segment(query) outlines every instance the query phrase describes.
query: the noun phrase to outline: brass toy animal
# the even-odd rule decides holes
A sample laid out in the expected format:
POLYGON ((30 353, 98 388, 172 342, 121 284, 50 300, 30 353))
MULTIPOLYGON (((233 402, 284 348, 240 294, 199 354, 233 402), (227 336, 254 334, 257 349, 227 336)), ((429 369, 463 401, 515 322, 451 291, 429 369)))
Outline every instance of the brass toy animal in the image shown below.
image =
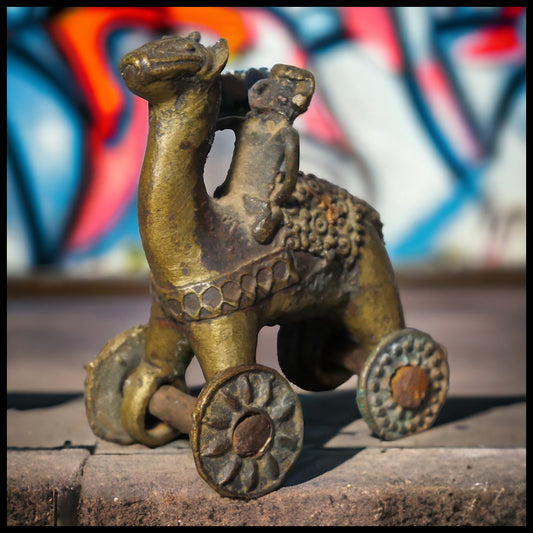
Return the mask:
POLYGON ((230 53, 224 38, 212 46, 201 45, 198 31, 185 37, 169 36, 146 44, 122 58, 119 69, 128 89, 149 102, 149 135, 138 188, 138 213, 140 233, 151 273, 152 305, 148 324, 131 328, 108 342, 95 359, 86 365, 86 411, 91 428, 98 437, 124 444, 138 442, 154 448, 188 432, 198 472, 221 495, 245 499, 256 498, 279 487, 302 450, 303 420, 299 398, 281 373, 255 362, 258 331, 264 326, 279 324, 278 357, 280 367, 290 382, 309 391, 333 390, 353 375, 358 375, 357 406, 371 430, 382 439, 396 439, 430 428, 446 399, 449 376, 446 350, 425 333, 405 326, 395 276, 383 242, 380 218, 371 206, 340 188, 299 170, 299 140, 291 122, 307 109, 315 87, 311 72, 286 65, 244 73, 222 74, 230 53), (213 198, 207 193, 203 177, 204 166, 217 128, 233 127, 236 141, 231 167, 213 198), (193 356, 197 357, 206 381, 198 397, 189 396, 184 374, 193 356), (221 114, 221 97, 232 85, 249 97, 249 105, 238 98, 221 114))

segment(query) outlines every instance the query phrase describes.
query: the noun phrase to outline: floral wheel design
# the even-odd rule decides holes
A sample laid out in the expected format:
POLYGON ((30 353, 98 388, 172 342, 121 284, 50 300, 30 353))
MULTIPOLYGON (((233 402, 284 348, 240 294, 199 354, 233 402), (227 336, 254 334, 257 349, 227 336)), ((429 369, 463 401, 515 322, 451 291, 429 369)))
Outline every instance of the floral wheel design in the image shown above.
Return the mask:
POLYGON ((358 382, 357 401, 359 410, 372 431, 383 440, 393 440, 425 430, 432 426, 446 399, 449 381, 449 371, 446 350, 428 335, 412 328, 397 331, 383 338, 366 361, 358 382))
POLYGON ((121 424, 122 390, 124 382, 128 376, 139 364, 144 355, 145 337, 145 326, 139 325, 122 332, 105 344, 96 358, 85 365, 87 375, 85 382, 85 400, 86 412, 90 426, 94 434, 103 439, 123 444, 132 444, 134 440, 121 424))
POLYGON ((231 368, 220 373, 201 390, 193 416, 193 426, 190 436, 191 446, 198 471, 211 487, 224 496, 247 499, 259 497, 278 488, 299 456, 303 442, 303 417, 299 398, 285 379, 273 369, 259 365, 246 365, 231 368))

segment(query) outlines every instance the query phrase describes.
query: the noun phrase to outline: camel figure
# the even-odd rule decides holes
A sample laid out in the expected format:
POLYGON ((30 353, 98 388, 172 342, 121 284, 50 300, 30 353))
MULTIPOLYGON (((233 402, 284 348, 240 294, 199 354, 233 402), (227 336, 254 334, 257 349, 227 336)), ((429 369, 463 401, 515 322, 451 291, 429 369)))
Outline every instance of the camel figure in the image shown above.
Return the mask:
MULTIPOLYGON (((267 325, 279 325, 278 360, 287 380, 308 391, 333 390, 353 375, 358 375, 357 404, 371 430, 381 438, 393 439, 426 429, 433 423, 446 397, 449 376, 445 349, 423 332, 406 327, 394 274, 384 244, 379 216, 371 206, 340 188, 294 167, 296 149, 291 124, 294 116, 278 110, 275 98, 263 98, 264 118, 249 116, 244 122, 245 135, 237 135, 235 154, 228 176, 212 198, 207 192, 202 173, 218 125, 222 72, 230 54, 224 38, 211 46, 201 45, 198 31, 185 37, 170 36, 144 45, 124 57, 118 68, 129 90, 149 102, 149 135, 138 188, 139 230, 151 273, 152 304, 148 324, 125 331, 107 344, 94 362, 87 364, 86 398, 87 414, 93 431, 102 438, 122 443, 135 442, 158 447, 179 435, 177 429, 149 414, 150 400, 162 385, 169 385, 186 392, 185 371, 195 355, 207 382, 191 412, 191 441, 198 470, 204 479, 223 495, 245 498, 257 497, 278 486, 297 457, 302 445, 302 417, 298 398, 281 374, 255 363, 258 330, 267 325), (275 149, 257 150, 261 143, 270 146, 276 137, 275 149), (257 224, 272 217, 274 203, 276 223, 257 224), (279 136, 280 128, 291 133, 279 136), (285 158, 285 171, 279 172, 285 158)), ((315 86, 281 82, 271 75, 250 90, 252 110, 264 87, 287 105, 287 99, 299 104, 304 112, 315 86)), ((314 78, 306 71, 298 71, 300 80, 314 78)))

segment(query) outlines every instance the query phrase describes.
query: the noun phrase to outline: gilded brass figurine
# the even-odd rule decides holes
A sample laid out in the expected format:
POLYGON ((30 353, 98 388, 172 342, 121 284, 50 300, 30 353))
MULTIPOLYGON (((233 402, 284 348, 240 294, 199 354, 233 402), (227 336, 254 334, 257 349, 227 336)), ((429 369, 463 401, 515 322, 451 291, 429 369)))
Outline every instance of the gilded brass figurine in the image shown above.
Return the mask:
POLYGON ((224 38, 211 47, 202 46, 198 32, 185 37, 169 36, 146 44, 122 58, 120 72, 129 89, 149 102, 149 133, 138 193, 139 229, 151 273, 152 305, 148 324, 134 327, 109 341, 94 361, 87 364, 86 407, 90 426, 98 437, 125 444, 139 442, 151 447, 163 445, 182 433, 188 433, 198 472, 221 495, 246 499, 255 498, 277 489, 298 457, 303 443, 303 420, 299 399, 281 373, 255 363, 257 336, 262 326, 279 324, 278 361, 287 379, 307 391, 334 389, 353 375, 358 375, 357 404, 370 429, 380 438, 392 440, 430 428, 443 405, 448 389, 447 351, 424 332, 406 327, 393 271, 384 246, 379 216, 371 206, 340 188, 299 170, 299 141, 291 122, 307 109, 314 89, 314 78, 310 72, 283 64, 261 72, 249 90, 249 112, 236 111, 229 122, 219 115, 223 78, 243 86, 254 77, 239 73, 222 75, 230 51, 224 38), (236 132, 236 144, 229 172, 213 197, 208 196, 203 179, 203 169, 217 128, 232 127, 236 132), (184 374, 193 356, 198 357, 206 382, 197 399, 189 395, 184 374))

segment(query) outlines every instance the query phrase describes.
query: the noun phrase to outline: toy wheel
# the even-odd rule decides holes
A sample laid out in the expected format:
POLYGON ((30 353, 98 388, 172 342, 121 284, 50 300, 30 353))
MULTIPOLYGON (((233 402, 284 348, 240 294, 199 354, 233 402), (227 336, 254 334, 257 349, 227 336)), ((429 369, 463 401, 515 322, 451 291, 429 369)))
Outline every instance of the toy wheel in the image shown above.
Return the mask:
POLYGON ((349 379, 354 374, 338 363, 341 355, 354 347, 353 343, 344 327, 322 317, 321 318, 305 320, 300 322, 281 325, 278 334, 278 362, 283 373, 289 381, 302 389, 310 391, 320 391, 333 390, 349 379))
POLYGON ((87 417, 92 430, 99 438, 123 444, 130 444, 135 441, 123 427, 121 421, 122 389, 124 382, 128 376, 139 364, 144 354, 145 340, 145 326, 139 325, 120 333, 106 344, 95 359, 84 366, 87 373, 85 384, 85 402, 87 417))
POLYGON ((198 472, 210 486, 222 495, 242 499, 252 499, 272 491, 279 487, 299 455, 303 444, 303 417, 299 399, 285 379, 276 371, 260 365, 243 365, 220 372, 201 390, 193 416, 193 426, 190 436, 191 445, 198 472))
POLYGON ((449 371, 446 350, 428 335, 415 329, 402 329, 384 337, 373 351, 366 361, 359 379, 357 394, 357 403, 362 416, 375 434, 385 440, 393 440, 425 430, 432 426, 446 399, 449 381, 449 371))

